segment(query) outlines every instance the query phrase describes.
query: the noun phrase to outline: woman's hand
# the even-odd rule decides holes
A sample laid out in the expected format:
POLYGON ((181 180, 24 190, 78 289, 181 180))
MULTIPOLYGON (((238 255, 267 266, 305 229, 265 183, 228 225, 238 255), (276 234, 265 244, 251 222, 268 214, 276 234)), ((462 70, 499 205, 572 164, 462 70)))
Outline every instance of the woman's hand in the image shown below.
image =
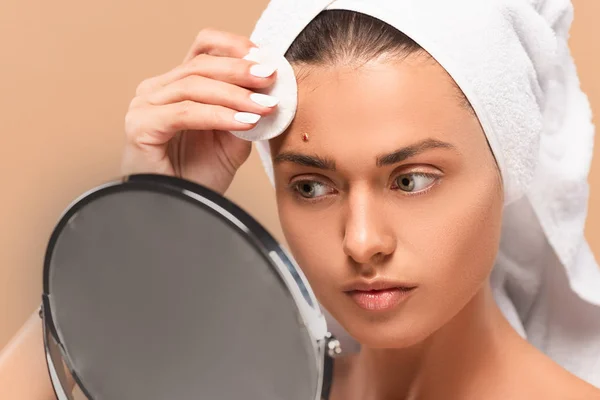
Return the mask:
POLYGON ((243 59, 255 45, 248 39, 237 35, 205 28, 200 32, 182 64, 167 73, 145 80, 139 86, 126 117, 126 143, 122 161, 122 174, 153 173, 176 176, 202 184, 222 194, 227 190, 237 170, 250 155, 251 143, 233 136, 228 130, 242 131, 251 129, 260 117, 271 113, 278 102, 274 98, 256 93, 252 90, 267 88, 274 83, 276 74, 273 66, 263 65, 243 59))

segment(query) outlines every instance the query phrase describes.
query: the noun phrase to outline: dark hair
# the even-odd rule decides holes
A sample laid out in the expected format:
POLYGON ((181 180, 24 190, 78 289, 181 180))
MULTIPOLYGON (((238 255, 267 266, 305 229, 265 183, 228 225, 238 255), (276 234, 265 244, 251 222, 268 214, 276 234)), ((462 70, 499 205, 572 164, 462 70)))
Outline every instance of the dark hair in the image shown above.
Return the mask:
MULTIPOLYGON (((415 41, 394 27, 374 17, 357 12, 346 10, 328 10, 322 12, 313 19, 297 37, 286 52, 285 57, 292 64, 307 66, 338 65, 343 64, 359 65, 375 59, 403 59, 411 55, 425 55, 433 61, 432 57, 415 41)), ((472 107, 460 89, 456 86, 459 100, 473 113, 472 107)))
POLYGON ((344 10, 331 10, 321 12, 299 35, 287 51, 285 56, 290 63, 295 63, 317 65, 328 65, 346 62, 366 62, 373 59, 384 56, 404 57, 411 54, 424 51, 418 44, 406 35, 387 23, 365 14, 344 10))

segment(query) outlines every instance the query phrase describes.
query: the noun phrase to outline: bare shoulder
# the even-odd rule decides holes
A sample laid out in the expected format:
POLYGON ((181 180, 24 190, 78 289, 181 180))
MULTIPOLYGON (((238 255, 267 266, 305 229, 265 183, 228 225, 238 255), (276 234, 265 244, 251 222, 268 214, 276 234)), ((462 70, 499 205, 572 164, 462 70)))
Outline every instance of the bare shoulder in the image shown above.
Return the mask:
POLYGON ((522 361, 520 368, 524 381, 525 390, 529 392, 530 398, 543 398, 549 400, 600 400, 600 389, 583 380, 566 370, 548 357, 537 350, 533 350, 522 361))
POLYGON ((583 399, 596 400, 600 400, 600 389, 585 382, 580 382, 575 389, 576 391, 572 399, 578 399, 585 400, 583 399))
POLYGON ((594 386, 563 370, 561 373, 554 376, 547 376, 546 387, 539 391, 544 393, 546 399, 567 400, 600 400, 600 390, 594 386))
POLYGON ((580 400, 600 400, 600 389, 581 379, 561 369, 561 373, 567 375, 559 381, 557 377, 557 382, 560 386, 561 391, 565 395, 561 398, 567 399, 580 400))

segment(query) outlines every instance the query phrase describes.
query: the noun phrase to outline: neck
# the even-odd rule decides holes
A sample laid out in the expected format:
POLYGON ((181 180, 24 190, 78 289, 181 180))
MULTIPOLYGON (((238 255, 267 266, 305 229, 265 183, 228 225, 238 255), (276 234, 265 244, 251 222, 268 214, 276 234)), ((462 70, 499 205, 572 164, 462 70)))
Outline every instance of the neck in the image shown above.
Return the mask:
POLYGON ((399 349, 378 349, 362 348, 348 374, 352 397, 368 400, 381 400, 404 399, 408 400, 441 399, 458 399, 465 398, 476 389, 476 385, 489 383, 489 376, 495 376, 506 368, 505 356, 508 343, 518 343, 520 338, 505 319, 495 303, 488 284, 484 286, 468 304, 449 322, 423 342, 409 348, 399 349))

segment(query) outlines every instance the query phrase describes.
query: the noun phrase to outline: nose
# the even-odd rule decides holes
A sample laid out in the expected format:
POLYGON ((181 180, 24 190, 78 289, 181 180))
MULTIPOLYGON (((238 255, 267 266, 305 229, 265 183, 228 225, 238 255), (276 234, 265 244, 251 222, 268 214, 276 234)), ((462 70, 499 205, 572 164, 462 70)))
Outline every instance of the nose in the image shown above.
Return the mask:
POLYGON ((358 264, 372 264, 378 262, 394 252, 396 245, 396 239, 393 231, 382 210, 374 196, 363 193, 350 197, 348 201, 348 209, 343 242, 344 252, 358 264))

